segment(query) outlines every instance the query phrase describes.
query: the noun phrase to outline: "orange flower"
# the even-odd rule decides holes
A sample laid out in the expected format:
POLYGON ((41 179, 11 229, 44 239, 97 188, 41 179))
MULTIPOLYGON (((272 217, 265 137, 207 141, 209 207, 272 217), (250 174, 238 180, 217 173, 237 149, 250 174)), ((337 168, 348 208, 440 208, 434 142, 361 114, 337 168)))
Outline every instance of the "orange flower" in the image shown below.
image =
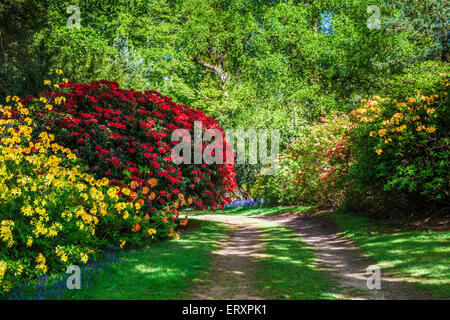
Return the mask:
POLYGON ((180 193, 179 195, 178 193, 178 196, 179 202, 180 200, 183 206, 186 202, 184 195, 180 193))
POLYGON ((132 232, 138 232, 141 228, 141 227, 137 222, 132 228, 132 232))
POLYGON ((138 202, 142 207, 145 203, 145 200, 141 198, 141 199, 138 200, 138 202))
POLYGON ((134 201, 138 198, 138 194, 136 192, 132 192, 130 195, 131 200, 134 201))
POLYGON ((149 188, 145 186, 144 188, 143 186, 142 192, 144 195, 148 193, 149 192, 149 188))
POLYGON ((133 189, 133 190, 137 188, 138 184, 136 181, 132 181, 130 187, 131 185, 131 189, 133 189))
POLYGON ((179 240, 180 238, 179 234, 174 234, 176 235, 172 237, 176 240, 179 240))
POLYGON ((169 237, 173 235, 173 229, 170 229, 170 231, 168 235, 169 237))
POLYGON ((154 178, 152 178, 148 180, 149 185, 150 183, 151 188, 155 187, 157 184, 157 180, 154 178))
POLYGON ((188 221, 188 217, 186 215, 185 218, 180 221, 179 225, 183 226, 187 225, 188 221))
POLYGON ((191 204, 192 204, 193 200, 193 198, 188 198, 188 203, 191 204))
POLYGON ((150 218, 149 214, 146 214, 144 217, 145 220, 148 220, 150 218))
POLYGON ((168 222, 166 217, 164 217, 162 221, 163 221, 163 223, 167 224, 168 222))
POLYGON ((153 191, 149 196, 149 200, 152 201, 154 198, 155 200, 156 195, 153 191))

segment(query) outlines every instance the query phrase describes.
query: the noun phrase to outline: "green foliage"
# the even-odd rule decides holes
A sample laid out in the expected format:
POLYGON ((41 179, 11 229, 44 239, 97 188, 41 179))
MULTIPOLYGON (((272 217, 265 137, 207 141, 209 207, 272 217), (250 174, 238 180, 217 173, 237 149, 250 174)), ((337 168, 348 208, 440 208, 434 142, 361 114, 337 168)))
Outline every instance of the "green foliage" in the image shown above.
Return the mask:
POLYGON ((415 91, 413 95, 404 97, 398 101, 386 98, 375 97, 367 102, 364 106, 356 110, 355 114, 361 123, 352 131, 353 141, 353 152, 356 156, 350 172, 356 187, 350 191, 354 194, 364 194, 363 190, 373 193, 390 193, 392 198, 396 194, 401 194, 406 197, 404 205, 411 208, 411 202, 420 201, 427 203, 434 202, 432 206, 442 207, 448 205, 450 172, 449 148, 450 116, 448 92, 449 81, 447 73, 443 73, 439 76, 435 76, 433 81, 434 87, 428 92, 415 91))
POLYGON ((429 0, 420 1, 408 0, 396 0, 391 2, 391 6, 396 9, 397 13, 394 19, 385 19, 385 28, 390 31, 399 32, 407 30, 408 38, 418 45, 419 51, 413 56, 414 60, 435 59, 447 62, 450 62, 450 52, 449 48, 450 32, 449 22, 450 14, 450 8, 445 1, 429 0))
POLYGON ((260 176, 252 191, 255 198, 267 198, 279 203, 298 204, 315 204, 319 206, 325 206, 334 205, 340 202, 347 184, 346 177, 351 160, 347 140, 349 131, 353 126, 348 116, 342 113, 334 113, 326 118, 322 118, 320 122, 304 128, 297 139, 288 147, 284 154, 280 155, 280 170, 274 176, 260 176))
MULTIPOLYGON (((77 1, 81 11, 81 29, 67 29, 66 24, 69 14, 65 11, 72 2, 67 0, 57 0, 37 5, 46 22, 34 35, 35 40, 28 43, 31 52, 28 60, 37 65, 47 62, 49 68, 62 67, 75 82, 87 82, 107 78, 138 90, 156 89, 182 103, 205 110, 225 127, 244 127, 281 128, 288 134, 295 132, 296 126, 316 120, 331 110, 348 108, 347 104, 355 105, 363 91, 380 87, 378 81, 393 73, 398 73, 409 61, 415 49, 407 31, 371 30, 366 27, 368 6, 377 4, 382 7, 383 18, 394 18, 399 15, 397 7, 383 5, 381 1, 358 0, 345 3, 341 1, 315 1, 306 5, 303 1, 271 2, 250 2, 243 0, 233 0, 222 2, 193 0, 162 2, 157 0, 77 1), (128 82, 136 76, 127 66, 128 62, 120 60, 125 56, 116 50, 116 39, 121 36, 137 57, 142 57, 140 80, 128 82), (45 49, 43 56, 39 57, 35 48, 43 45, 45 49), (327 22, 326 14, 331 14, 332 20, 327 22)), ((12 60, 9 65, 18 64, 12 60)))
MULTIPOLYGON (((449 10, 445 2, 434 0, 419 1, 405 0, 384 1, 380 0, 262 1, 232 0, 221 1, 185 0, 164 1, 154 0, 81 0, 76 2, 81 11, 81 29, 68 29, 66 25, 69 15, 66 10, 74 2, 69 0, 39 1, 32 0, 6 1, 0 4, 0 98, 12 93, 23 96, 43 92, 42 82, 54 68, 63 68, 68 78, 80 84, 105 79, 119 82, 122 87, 140 91, 150 89, 172 97, 176 101, 204 111, 216 119, 223 128, 280 129, 283 145, 289 145, 305 127, 336 111, 348 112, 358 107, 361 99, 378 95, 400 100, 415 89, 425 92, 434 87, 434 75, 448 70, 449 48, 449 10), (374 4, 380 8, 380 29, 370 29, 367 24, 371 15, 366 9, 374 4)), ((376 158, 367 157, 358 169, 366 173, 361 182, 384 188, 373 169, 376 158)), ((239 185, 247 187, 256 181, 258 166, 243 165, 237 167, 239 185)), ((300 202, 298 195, 283 200, 278 191, 290 193, 297 189, 290 183, 291 188, 286 186, 274 189, 270 197, 285 201, 300 202)), ((270 179, 281 186, 291 179, 295 168, 270 179)), ((311 181, 312 190, 320 190, 316 182, 311 181)), ((403 179, 395 185, 407 185, 403 179)), ((368 198, 381 196, 372 192, 368 198)), ((305 198, 318 198, 312 195, 305 198)))

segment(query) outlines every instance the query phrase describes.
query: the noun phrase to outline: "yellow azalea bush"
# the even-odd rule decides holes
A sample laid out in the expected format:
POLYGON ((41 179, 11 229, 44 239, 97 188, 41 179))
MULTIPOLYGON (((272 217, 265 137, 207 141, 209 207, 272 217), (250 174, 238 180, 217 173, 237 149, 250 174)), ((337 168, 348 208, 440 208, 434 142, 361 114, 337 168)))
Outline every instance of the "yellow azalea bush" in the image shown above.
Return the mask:
POLYGON ((353 151, 356 156, 355 162, 352 169, 352 173, 356 186, 355 190, 371 190, 372 194, 374 190, 381 190, 394 199, 397 192, 408 201, 420 201, 426 206, 427 201, 447 203, 449 198, 450 163, 449 159, 450 139, 449 78, 448 73, 442 73, 439 78, 432 92, 424 93, 417 89, 408 96, 400 101, 376 96, 371 99, 362 101, 364 105, 351 113, 358 124, 353 132, 354 142, 353 151))
POLYGON ((85 264, 103 248, 118 246, 122 247, 127 243, 139 244, 155 238, 160 228, 167 228, 166 235, 173 232, 173 227, 164 216, 164 212, 157 213, 154 220, 138 217, 140 206, 139 202, 124 202, 118 196, 119 191, 126 192, 117 186, 111 187, 107 178, 98 180, 86 173, 71 150, 55 143, 53 135, 41 130, 36 130, 34 121, 27 116, 31 112, 22 106, 16 96, 7 100, 15 103, 16 110, 26 117, 24 121, 14 120, 9 117, 11 106, 0 106, 0 150, 0 291, 8 291, 22 279, 28 279, 53 271, 62 271, 72 264, 85 264))

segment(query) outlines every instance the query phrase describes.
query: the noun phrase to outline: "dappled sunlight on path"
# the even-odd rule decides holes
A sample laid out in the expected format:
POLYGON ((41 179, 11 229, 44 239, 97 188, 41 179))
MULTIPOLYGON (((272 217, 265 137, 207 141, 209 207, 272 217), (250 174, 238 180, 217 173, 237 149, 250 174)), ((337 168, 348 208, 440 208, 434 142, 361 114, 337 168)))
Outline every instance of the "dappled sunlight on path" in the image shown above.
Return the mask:
POLYGON ((265 256, 262 246, 264 242, 260 237, 258 229, 284 225, 293 229, 298 236, 313 249, 316 259, 315 265, 319 271, 336 282, 334 297, 341 299, 374 299, 378 300, 389 299, 399 300, 408 299, 429 299, 412 284, 397 276, 387 273, 381 269, 381 289, 370 290, 367 286, 368 273, 366 268, 375 264, 368 259, 352 241, 339 235, 336 225, 326 218, 312 217, 301 217, 290 212, 277 215, 260 217, 253 217, 222 215, 203 215, 194 217, 202 220, 217 221, 237 226, 237 231, 227 241, 223 242, 221 249, 213 253, 211 282, 197 289, 194 298, 203 299, 263 299, 255 294, 254 287, 251 277, 254 273, 256 258, 265 256))
POLYGON ((374 263, 364 256, 358 247, 350 240, 339 235, 336 225, 331 221, 322 217, 301 217, 297 215, 288 213, 276 216, 264 217, 262 219, 273 222, 281 223, 292 228, 305 242, 314 248, 317 260, 317 264, 321 270, 332 273, 336 278, 338 283, 338 289, 342 299, 389 299, 393 300, 414 299, 425 299, 429 298, 419 291, 415 286, 410 283, 406 283, 404 279, 395 276, 391 274, 386 274, 381 268, 381 289, 377 289, 369 290, 367 286, 367 280, 369 276, 366 269, 374 263))
MULTIPOLYGON (((252 258, 261 256, 263 250, 260 246, 259 233, 257 229, 247 225, 237 227, 237 229, 222 245, 220 249, 212 253, 212 269, 208 283, 202 285, 196 289, 192 299, 207 300, 205 299, 250 300, 260 300, 264 298, 258 296, 254 289, 254 285, 251 276, 254 271, 252 258)), ((207 220, 222 221, 220 220, 208 219, 206 216, 201 218, 207 220)))

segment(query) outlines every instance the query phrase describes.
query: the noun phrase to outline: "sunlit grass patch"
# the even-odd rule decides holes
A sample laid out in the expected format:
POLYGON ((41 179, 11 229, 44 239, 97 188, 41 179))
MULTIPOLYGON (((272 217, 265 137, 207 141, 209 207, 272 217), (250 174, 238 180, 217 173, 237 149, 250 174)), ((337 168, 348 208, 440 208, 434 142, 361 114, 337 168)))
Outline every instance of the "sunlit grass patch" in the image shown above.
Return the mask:
MULTIPOLYGON (((277 206, 273 207, 267 206, 253 206, 251 207, 237 207, 229 208, 218 210, 215 214, 248 216, 269 216, 279 214, 286 212, 290 212, 299 213, 311 208, 308 206, 277 206)), ((207 214, 214 214, 210 211, 206 210, 204 211, 193 211, 185 211, 181 214, 185 214, 191 216, 207 214)))
POLYGON ((218 242, 230 233, 231 229, 220 223, 191 220, 190 224, 195 226, 183 233, 180 240, 173 240, 155 243, 151 247, 124 252, 120 261, 111 265, 107 270, 101 270, 89 286, 80 290, 74 290, 68 299, 146 299, 151 300, 188 299, 195 284, 209 269, 210 253, 216 249, 218 242))
POLYGON ((366 218, 345 214, 332 215, 343 234, 354 240, 366 254, 382 268, 382 272, 396 273, 406 278, 407 281, 413 282, 420 288, 431 294, 434 299, 450 299, 450 232, 414 231, 400 232, 391 225, 366 218))
POLYGON ((312 299, 335 299, 336 295, 333 291, 334 284, 332 280, 326 277, 324 273, 319 272, 314 255, 313 250, 299 238, 291 228, 279 225, 276 225, 268 227, 262 228, 263 245, 265 249, 263 258, 258 261, 256 272, 254 276, 261 294, 270 299, 291 299, 295 300, 312 299))

